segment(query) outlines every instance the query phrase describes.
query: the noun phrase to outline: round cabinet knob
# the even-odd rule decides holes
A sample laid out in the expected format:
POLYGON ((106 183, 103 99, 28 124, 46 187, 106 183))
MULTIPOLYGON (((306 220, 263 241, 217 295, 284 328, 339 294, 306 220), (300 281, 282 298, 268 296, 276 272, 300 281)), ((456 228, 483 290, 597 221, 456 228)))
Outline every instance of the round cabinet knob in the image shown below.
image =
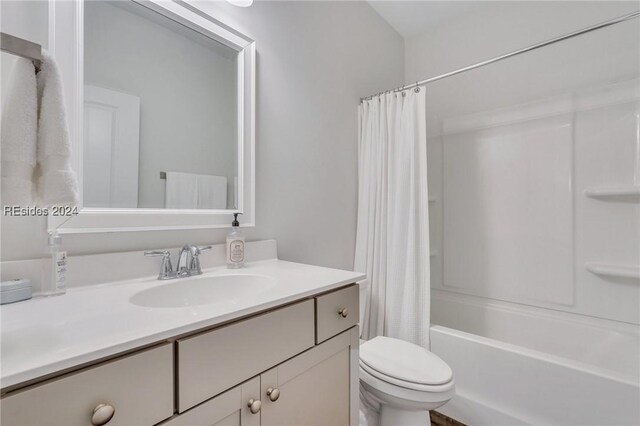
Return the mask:
POLYGON ((102 403, 104 404, 100 404, 94 408, 93 413, 91 420, 91 424, 94 426, 101 426, 107 424, 113 417, 115 413, 115 408, 111 405, 102 403))
POLYGON ((261 409, 261 401, 259 400, 250 399, 248 402, 248 406, 252 414, 257 414, 261 409))
POLYGON ((270 400, 270 401, 274 402, 277 401, 280 395, 280 390, 277 388, 268 388, 266 393, 270 400))
POLYGON ((346 318, 348 315, 348 309, 346 308, 342 308, 338 310, 338 314, 343 318, 346 318))

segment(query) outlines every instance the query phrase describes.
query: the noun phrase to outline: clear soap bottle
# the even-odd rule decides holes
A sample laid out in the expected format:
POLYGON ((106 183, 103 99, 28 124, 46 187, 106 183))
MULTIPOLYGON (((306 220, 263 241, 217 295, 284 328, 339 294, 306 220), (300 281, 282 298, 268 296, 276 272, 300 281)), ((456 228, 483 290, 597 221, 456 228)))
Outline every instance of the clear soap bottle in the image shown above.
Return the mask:
POLYGON ((227 267, 230 269, 237 269, 244 266, 245 256, 245 238, 242 234, 239 228, 238 213, 234 213, 234 219, 232 223, 232 231, 227 235, 226 242, 226 247, 227 267))
POLYGON ((66 294, 66 275, 67 253, 61 248, 62 238, 54 232, 49 234, 47 246, 45 250, 43 262, 42 292, 43 296, 52 296, 66 294))

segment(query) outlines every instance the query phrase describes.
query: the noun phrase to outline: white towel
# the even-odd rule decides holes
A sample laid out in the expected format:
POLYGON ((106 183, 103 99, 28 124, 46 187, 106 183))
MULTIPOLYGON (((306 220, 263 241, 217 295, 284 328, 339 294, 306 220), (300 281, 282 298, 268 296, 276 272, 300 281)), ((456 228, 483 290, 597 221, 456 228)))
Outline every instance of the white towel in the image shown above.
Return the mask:
POLYGON ((71 146, 65 112, 61 78, 57 65, 53 59, 47 52, 43 52, 43 58, 40 72, 36 75, 39 103, 39 115, 37 140, 38 180, 38 194, 39 202, 43 205, 75 205, 79 199, 77 179, 75 173, 71 167, 71 146))
POLYGON ((225 177, 209 175, 198 175, 198 209, 227 209, 227 178, 225 177))
POLYGON ((198 175, 189 173, 173 172, 166 172, 165 200, 165 207, 171 209, 196 209, 198 206, 198 175))
POLYGON ((10 81, 6 103, 3 107, 0 142, 1 148, 0 154, 1 162, 1 205, 34 205, 35 189, 33 182, 34 169, 36 165, 37 98, 35 69, 31 61, 23 58, 18 58, 15 64, 10 81))
POLYGON ((239 204, 238 201, 238 178, 236 175, 233 179, 233 192, 231 195, 231 200, 230 205, 229 203, 231 209, 237 209, 239 204))

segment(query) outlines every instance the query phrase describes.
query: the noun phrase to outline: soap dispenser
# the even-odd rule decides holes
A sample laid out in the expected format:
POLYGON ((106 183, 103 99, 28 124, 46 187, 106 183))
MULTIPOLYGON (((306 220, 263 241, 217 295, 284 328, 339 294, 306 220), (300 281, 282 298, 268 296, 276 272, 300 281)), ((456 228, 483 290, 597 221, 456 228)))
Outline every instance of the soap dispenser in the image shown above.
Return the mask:
POLYGON ((227 267, 230 269, 237 269, 243 267, 245 259, 245 239, 239 228, 238 213, 234 213, 234 219, 232 223, 232 231, 227 235, 226 242, 226 247, 227 267))
POLYGON ((66 273, 67 255, 66 251, 61 250, 62 237, 55 232, 49 233, 48 242, 44 256, 44 265, 42 277, 42 296, 51 296, 65 294, 66 290, 66 273))

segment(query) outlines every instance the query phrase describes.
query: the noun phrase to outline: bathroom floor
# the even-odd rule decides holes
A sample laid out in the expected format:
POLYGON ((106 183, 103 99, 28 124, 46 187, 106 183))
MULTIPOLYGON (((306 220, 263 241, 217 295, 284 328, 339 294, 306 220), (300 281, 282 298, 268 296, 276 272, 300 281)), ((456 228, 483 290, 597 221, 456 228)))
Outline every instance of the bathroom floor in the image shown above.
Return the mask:
POLYGON ((466 426, 465 424, 458 421, 436 411, 430 411, 430 418, 432 426, 466 426))

